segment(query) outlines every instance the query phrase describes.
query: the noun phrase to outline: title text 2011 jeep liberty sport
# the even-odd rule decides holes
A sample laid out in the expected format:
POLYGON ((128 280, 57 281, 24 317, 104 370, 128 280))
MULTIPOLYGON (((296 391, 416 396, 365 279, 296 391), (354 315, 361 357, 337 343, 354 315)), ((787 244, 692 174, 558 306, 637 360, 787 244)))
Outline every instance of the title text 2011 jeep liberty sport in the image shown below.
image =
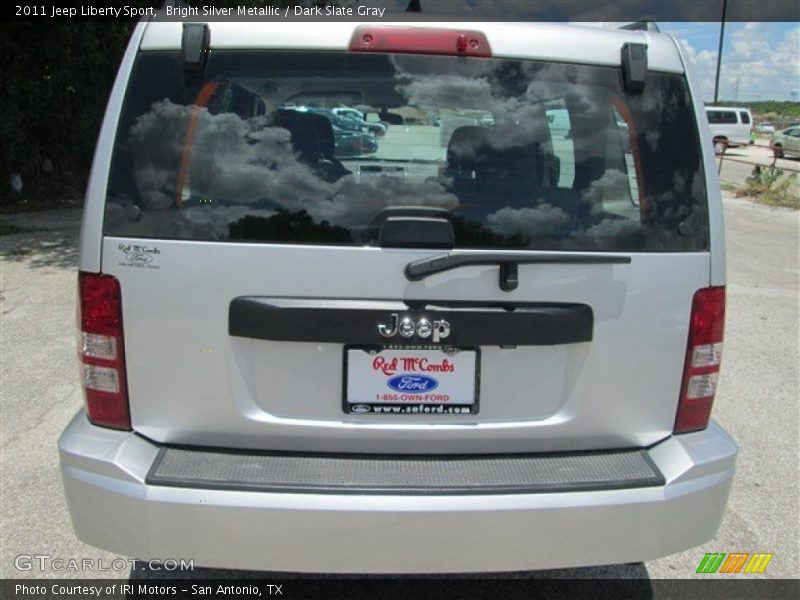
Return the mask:
POLYGON ((80 356, 86 403, 59 440, 63 479, 76 534, 89 544, 135 557, 178 556, 206 566, 325 572, 447 572, 494 571, 642 561, 709 541, 719 524, 733 475, 737 445, 709 418, 717 381, 723 335, 725 267, 721 201, 706 118, 679 44, 666 34, 545 24, 141 23, 136 27, 110 98, 87 193, 80 254, 80 356))

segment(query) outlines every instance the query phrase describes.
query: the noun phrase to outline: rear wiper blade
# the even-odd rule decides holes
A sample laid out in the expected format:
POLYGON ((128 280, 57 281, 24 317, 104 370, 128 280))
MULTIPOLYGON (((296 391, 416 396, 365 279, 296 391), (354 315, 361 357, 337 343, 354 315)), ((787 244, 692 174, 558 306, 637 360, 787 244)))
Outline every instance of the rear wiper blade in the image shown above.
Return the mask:
POLYGON ((406 278, 411 281, 419 281, 431 275, 465 266, 482 265, 496 265, 500 266, 499 284, 501 289, 508 292, 512 291, 518 287, 518 264, 627 264, 631 263, 631 257, 627 256, 600 254, 510 254, 492 253, 468 254, 448 253, 412 262, 406 265, 405 274, 406 278))

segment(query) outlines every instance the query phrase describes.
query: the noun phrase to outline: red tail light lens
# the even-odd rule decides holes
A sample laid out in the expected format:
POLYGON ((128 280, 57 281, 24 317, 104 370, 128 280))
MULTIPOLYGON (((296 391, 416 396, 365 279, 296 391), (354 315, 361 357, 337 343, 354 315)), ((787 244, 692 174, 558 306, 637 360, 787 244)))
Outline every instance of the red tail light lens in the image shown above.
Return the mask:
POLYGON ((705 429, 709 421, 714 398, 721 361, 725 311, 725 287, 713 287, 696 291, 693 301, 688 342, 683 377, 674 433, 685 433, 705 429))
POLYGON ((116 278, 106 275, 80 272, 79 277, 78 323, 80 328, 79 341, 79 356, 81 363, 81 374, 88 420, 97 425, 126 430, 131 430, 125 371, 120 284, 116 278))
POLYGON ((492 53, 487 38, 482 32, 416 27, 392 27, 358 26, 351 37, 349 51, 358 52, 409 53, 479 57, 491 57, 492 53))

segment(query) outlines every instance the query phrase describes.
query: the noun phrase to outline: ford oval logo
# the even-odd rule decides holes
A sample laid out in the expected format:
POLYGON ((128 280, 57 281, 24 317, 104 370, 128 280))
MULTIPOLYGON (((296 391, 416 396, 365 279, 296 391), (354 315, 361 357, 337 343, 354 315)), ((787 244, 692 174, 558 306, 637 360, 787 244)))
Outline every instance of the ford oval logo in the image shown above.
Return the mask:
POLYGON ((148 264, 152 262, 153 258, 152 256, 143 254, 133 254, 129 256, 129 260, 133 263, 140 264, 148 264))
POLYGON ((407 374, 402 374, 391 378, 387 381, 387 385, 393 390, 401 392, 427 392, 436 389, 439 384, 437 380, 431 377, 423 375, 407 374))
POLYGON ((371 411, 371 407, 369 405, 361 404, 356 404, 351 407, 351 411, 354 413, 359 414, 363 414, 371 411))

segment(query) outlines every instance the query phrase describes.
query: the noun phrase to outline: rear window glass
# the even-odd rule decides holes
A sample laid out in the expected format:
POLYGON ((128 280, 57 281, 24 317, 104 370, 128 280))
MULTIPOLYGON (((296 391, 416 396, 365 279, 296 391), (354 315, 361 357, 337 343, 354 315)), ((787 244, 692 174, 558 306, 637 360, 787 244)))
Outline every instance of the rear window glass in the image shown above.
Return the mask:
POLYGON ((738 124, 738 123, 735 111, 707 111, 708 120, 710 124, 738 124))
POLYGON ((490 248, 676 251, 708 248, 705 181, 696 128, 684 77, 650 72, 641 95, 625 95, 617 68, 513 60, 353 53, 214 51, 203 79, 184 77, 179 52, 141 52, 134 67, 118 129, 107 192, 105 233, 114 236, 194 240, 349 245, 376 245, 381 224, 393 210, 432 208, 452 221, 457 247, 490 248))

